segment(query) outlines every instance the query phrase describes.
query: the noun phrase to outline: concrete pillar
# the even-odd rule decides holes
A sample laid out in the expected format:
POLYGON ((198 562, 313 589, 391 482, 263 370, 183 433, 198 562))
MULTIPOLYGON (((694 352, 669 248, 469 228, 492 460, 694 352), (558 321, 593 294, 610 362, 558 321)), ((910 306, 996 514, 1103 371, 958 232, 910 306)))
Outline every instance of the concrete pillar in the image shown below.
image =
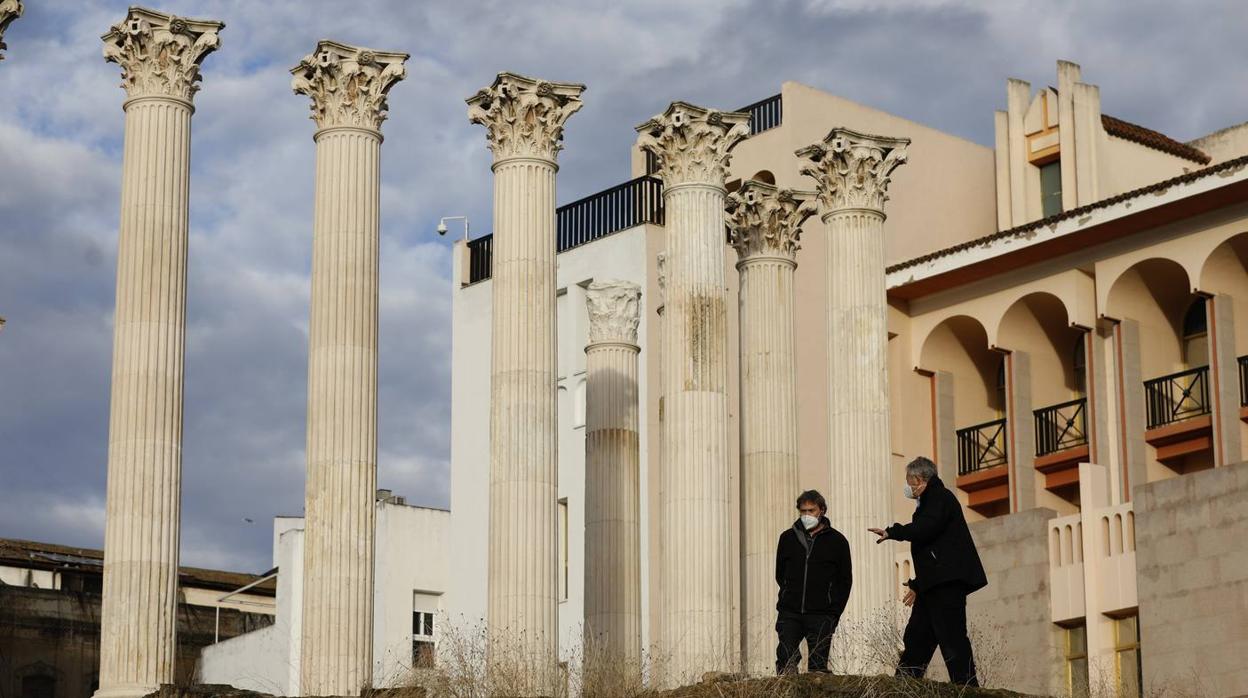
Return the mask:
POLYGON ((748 134, 748 114, 722 113, 676 101, 662 114, 637 127, 640 147, 658 158, 664 190, 667 241, 665 322, 661 350, 664 417, 662 437, 664 508, 662 576, 667 596, 662 642, 667 682, 680 684, 706 671, 734 671, 740 663, 736 640, 738 623, 734 617, 733 578, 738 568, 733 554, 728 427, 727 293, 725 283, 724 183, 730 150, 748 134))
POLYGON ((998 230, 1006 230, 1013 227, 1012 208, 1010 146, 1009 115, 1007 111, 996 110, 994 114, 994 166, 996 190, 995 194, 998 230))
MULTIPOLYGON (((939 476, 945 483, 955 483, 958 475, 957 446, 955 411, 955 377, 950 371, 936 371, 931 377, 932 385, 934 417, 933 453, 939 476)), ((952 492, 961 493, 956 487, 951 487, 952 492)))
POLYGON ((884 213, 891 173, 906 161, 907 140, 867 135, 837 127, 822 142, 797 151, 797 156, 805 161, 802 173, 815 179, 828 242, 826 249, 828 322, 830 491, 827 495, 829 519, 850 541, 854 572, 854 589, 846 612, 848 620, 863 623, 883 622, 882 610, 892 608, 895 600, 892 550, 875 542, 867 529, 890 517, 893 502, 888 379, 884 241, 884 213))
POLYGON ((1145 398, 1141 370, 1140 341, 1140 330, 1138 320, 1124 319, 1114 324, 1114 363, 1116 370, 1116 415, 1119 421, 1114 427, 1119 439, 1118 452, 1119 471, 1116 480, 1119 484, 1118 502, 1132 502, 1132 490, 1137 486, 1147 483, 1147 446, 1144 437, 1146 423, 1145 398))
POLYGON ((1035 470, 1035 434, 1031 388, 1030 358, 1026 352, 1015 350, 1005 354, 1007 426, 1007 457, 1009 480, 1009 512, 1014 513, 1037 507, 1037 493, 1042 486, 1038 481, 1044 477, 1035 470))
POLYGON ((311 99, 311 117, 316 123, 316 164, 308 391, 307 458, 301 688, 305 695, 357 695, 372 682, 375 493, 376 489, 378 256, 381 123, 387 116, 387 91, 405 75, 406 53, 383 52, 325 40, 293 70, 292 90, 311 99))
MULTIPOLYGON (((555 681, 557 660, 558 528, 556 382, 555 187, 556 161, 566 120, 582 106, 583 85, 543 81, 501 72, 492 84, 468 100, 470 121, 485 126, 494 162, 491 388, 489 566, 487 619, 494 647, 516 653, 538 682, 555 681)), ((552 687, 542 683, 533 690, 546 690, 552 687)))
POLYGON ((746 672, 767 673, 775 669, 775 553, 777 536, 795 520, 794 500, 800 491, 798 463, 796 376, 794 352, 795 296, 794 277, 801 224, 816 211, 815 202, 753 179, 727 197, 729 240, 737 252, 739 270, 741 446, 743 652, 746 672))
POLYGON ((179 545, 180 492, 189 182, 190 124, 201 61, 219 46, 220 22, 186 19, 133 7, 126 18, 104 35, 104 58, 122 67, 125 120, 109 436, 99 696, 141 696, 174 679, 179 545))
POLYGON ((586 660, 596 666, 600 660, 630 673, 641 669, 640 488, 639 399, 637 330, 639 322, 640 286, 619 280, 590 283, 586 296, 589 320, 589 342, 586 348, 587 395, 585 449, 585 644, 586 660))
POLYGON ((1077 205, 1082 206, 1091 204, 1099 200, 1100 181, 1099 152, 1103 131, 1099 87, 1077 82, 1074 84, 1073 105, 1073 114, 1075 130, 1075 156, 1077 205))
POLYGON ((1057 93, 1057 101, 1059 136, 1059 150, 1061 177, 1063 211, 1068 211, 1078 206, 1076 166, 1074 108, 1074 85, 1081 79, 1080 65, 1060 59, 1057 63, 1058 88, 1057 93))
POLYGON ((1240 462, 1242 450, 1240 431, 1240 387, 1238 357, 1235 344, 1233 298, 1226 294, 1219 294, 1206 299, 1212 408, 1212 419, 1214 426, 1214 462, 1216 466, 1225 466, 1240 462))
POLYGON ((23 3, 19 0, 0 0, 0 60, 4 59, 3 50, 7 48, 3 40, 3 36, 6 29, 13 21, 22 16, 24 9, 23 3))
POLYGON ((1028 222, 1028 208, 1026 179, 1027 169, 1030 165, 1026 155, 1026 137, 1024 133, 1024 120, 1031 101, 1031 87, 1027 81, 1010 78, 1007 82, 1007 111, 1010 193, 1011 228, 1028 222))

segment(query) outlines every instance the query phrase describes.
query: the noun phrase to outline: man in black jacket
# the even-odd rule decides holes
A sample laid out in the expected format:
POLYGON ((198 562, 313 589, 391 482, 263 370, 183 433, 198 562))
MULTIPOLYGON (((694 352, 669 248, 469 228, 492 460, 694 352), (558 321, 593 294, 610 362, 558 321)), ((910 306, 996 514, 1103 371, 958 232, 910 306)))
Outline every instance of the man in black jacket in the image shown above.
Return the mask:
POLYGON ((800 642, 806 640, 809 654, 808 669, 813 672, 825 672, 832 637, 847 604, 852 584, 852 570, 849 546, 845 537, 833 528, 826 516, 826 501, 818 491, 810 490, 799 495, 796 503, 801 517, 779 537, 776 560, 776 581, 780 588, 777 605, 778 617, 776 627, 779 639, 777 650, 777 673, 795 673, 801 658, 800 642))
POLYGON ((919 678, 924 675, 936 648, 940 647, 951 681, 963 685, 978 686, 970 641, 967 634, 966 601, 968 594, 987 586, 987 579, 957 497, 941 481, 931 460, 920 456, 908 464, 906 470, 906 496, 919 502, 910 524, 893 524, 885 529, 868 529, 879 537, 877 543, 887 540, 910 541, 916 577, 907 583, 906 604, 913 607, 903 638, 904 646, 896 675, 919 678))

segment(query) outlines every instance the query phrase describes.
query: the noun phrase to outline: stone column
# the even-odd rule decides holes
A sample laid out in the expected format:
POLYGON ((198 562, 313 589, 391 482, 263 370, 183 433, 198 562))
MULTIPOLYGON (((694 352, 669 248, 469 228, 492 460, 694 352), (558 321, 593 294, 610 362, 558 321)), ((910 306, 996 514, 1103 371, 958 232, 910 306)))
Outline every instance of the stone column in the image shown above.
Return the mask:
POLYGON ((7 48, 3 40, 3 36, 6 29, 13 21, 22 16, 24 10, 24 6, 20 0, 0 0, 0 60, 4 59, 3 50, 7 48))
POLYGON ((109 437, 99 696, 142 696, 174 680, 178 572, 186 273, 189 182, 190 126, 201 61, 219 45, 220 22, 186 19, 133 7, 126 18, 103 36, 105 60, 122 66, 125 117, 109 437))
POLYGON ((667 681, 679 684, 706 671, 732 671, 740 664, 736 644, 739 622, 734 616, 733 579, 739 569, 733 555, 728 430, 727 294, 725 284, 724 179, 731 149, 748 134, 748 114, 713 111, 676 101, 662 114, 639 126, 639 146, 657 157, 664 186, 666 229, 666 292, 663 342, 660 351, 663 378, 664 418, 662 435, 664 510, 662 577, 667 597, 662 643, 667 681))
POLYGON ((740 331, 741 461, 743 648, 746 670, 751 673, 775 671, 775 552, 777 536, 796 519, 794 500, 800 491, 798 463, 796 376, 794 353, 795 292, 793 283, 801 224, 816 211, 815 202, 753 179, 727 197, 726 216, 730 242, 738 254, 740 331))
POLYGON ((292 90, 311 98, 311 117, 317 124, 311 308, 309 352, 303 615, 301 654, 301 692, 306 695, 357 695, 372 682, 373 592, 376 471, 378 262, 381 123, 387 116, 387 93, 405 74, 406 53, 382 52, 324 40, 292 70, 292 90))
POLYGON ((556 161, 566 120, 582 106, 583 85, 539 80, 501 72, 492 84, 468 100, 470 122, 485 126, 494 161, 494 214, 492 292, 488 621, 493 649, 505 650, 532 670, 536 691, 550 688, 541 682, 554 681, 557 661, 557 602, 558 584, 556 359, 555 192, 556 161))
POLYGON ((797 151, 798 157, 808 161, 801 172, 817 180, 821 215, 827 230, 827 279, 831 491, 827 494, 830 521, 849 539, 854 565, 854 585, 846 620, 872 624, 886 622, 879 614, 886 608, 891 609, 895 598, 891 548, 877 544, 867 528, 893 519, 890 483, 894 481, 889 432, 890 413, 887 374, 887 310, 884 269, 884 209, 891 173, 905 161, 908 139, 881 138, 837 127, 822 142, 797 151))
POLYGON ((615 666, 628 673, 639 672, 641 656, 639 411, 638 398, 638 337, 640 286, 630 282, 608 281, 591 283, 586 294, 589 320, 589 342, 586 348, 587 394, 585 480, 585 659, 593 666, 615 666))

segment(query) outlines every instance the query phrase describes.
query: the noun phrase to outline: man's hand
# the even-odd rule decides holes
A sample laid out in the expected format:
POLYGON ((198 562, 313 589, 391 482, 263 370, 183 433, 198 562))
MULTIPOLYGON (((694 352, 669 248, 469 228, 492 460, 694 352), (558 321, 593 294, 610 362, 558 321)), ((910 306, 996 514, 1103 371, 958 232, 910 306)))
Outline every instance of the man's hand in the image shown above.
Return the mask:
POLYGON ((889 539, 887 531, 885 529, 877 528, 869 528, 868 530, 878 536, 877 544, 889 539))
POLYGON ((915 601, 916 597, 916 592, 912 589, 907 589, 903 597, 903 604, 907 607, 912 607, 915 601))

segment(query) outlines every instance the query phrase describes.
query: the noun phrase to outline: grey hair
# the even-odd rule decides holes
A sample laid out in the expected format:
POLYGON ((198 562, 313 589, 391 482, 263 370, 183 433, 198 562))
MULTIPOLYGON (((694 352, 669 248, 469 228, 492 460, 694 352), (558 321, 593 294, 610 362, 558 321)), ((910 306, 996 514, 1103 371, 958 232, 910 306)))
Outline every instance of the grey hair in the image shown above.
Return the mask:
POLYGON ((911 461, 906 467, 906 477, 914 476, 925 482, 930 481, 937 473, 935 464, 930 459, 920 456, 911 461))

